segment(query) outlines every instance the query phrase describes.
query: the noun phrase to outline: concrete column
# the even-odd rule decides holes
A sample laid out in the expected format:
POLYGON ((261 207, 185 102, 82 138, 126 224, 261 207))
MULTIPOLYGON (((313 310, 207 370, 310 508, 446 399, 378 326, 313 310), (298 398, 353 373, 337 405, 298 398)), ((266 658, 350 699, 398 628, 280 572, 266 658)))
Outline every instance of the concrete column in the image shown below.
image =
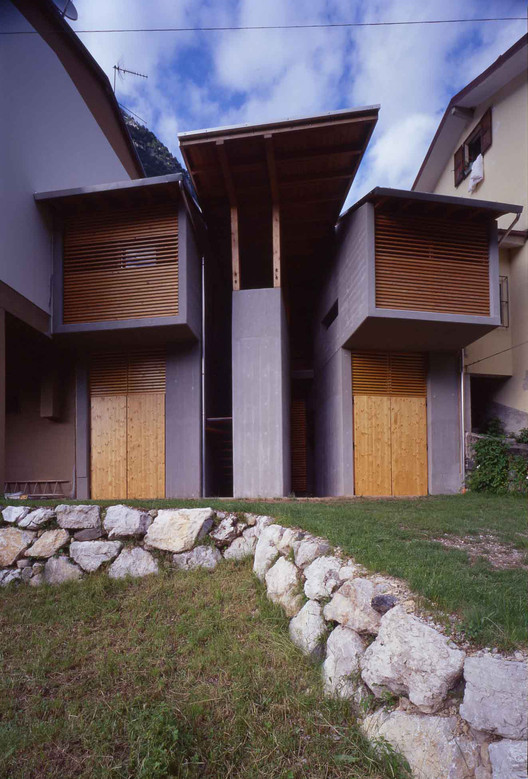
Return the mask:
POLYGON ((459 492, 463 482, 463 465, 461 460, 462 446, 462 438, 460 404, 460 353, 430 353, 427 394, 428 460, 429 482, 429 494, 450 494, 459 492))
POLYGON ((233 292, 232 322, 233 372, 233 469, 235 497, 279 497, 288 495, 291 488, 290 435, 290 389, 288 333, 281 288, 267 289, 241 290, 233 292))
POLYGON ((166 383, 166 498, 196 498, 202 495, 202 475, 201 406, 201 350, 199 341, 191 344, 172 345, 167 348, 166 383))
POLYGON ((76 366, 76 396, 75 419, 75 468, 74 497, 78 499, 90 499, 90 404, 87 362, 79 361, 76 366))
POLYGON ((6 344, 5 321, 5 310, 0 308, 0 495, 4 495, 5 475, 5 437, 6 407, 5 399, 6 391, 6 344))

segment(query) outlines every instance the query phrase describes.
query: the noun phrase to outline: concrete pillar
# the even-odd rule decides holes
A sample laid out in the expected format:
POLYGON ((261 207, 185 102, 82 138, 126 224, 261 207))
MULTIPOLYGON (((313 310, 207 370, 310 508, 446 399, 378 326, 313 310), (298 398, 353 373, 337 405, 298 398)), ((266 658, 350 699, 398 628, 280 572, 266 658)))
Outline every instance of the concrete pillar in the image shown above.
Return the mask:
POLYGON ((290 434, 290 387, 288 333, 281 288, 234 291, 232 312, 233 461, 234 497, 279 497, 289 495, 291 487, 290 434))
POLYGON ((0 495, 4 495, 5 475, 5 434, 6 412, 5 396, 6 394, 6 344, 5 321, 5 310, 0 308, 0 495))
POLYGON ((462 437, 460 403, 461 382, 460 377, 460 353, 430 353, 427 393, 428 459, 429 483, 429 494, 450 494, 460 492, 463 480, 462 447, 462 437))
POLYGON ((87 363, 81 359, 76 366, 76 392, 75 425, 76 432, 75 441, 75 470, 74 497, 80 499, 90 499, 90 404, 87 363))

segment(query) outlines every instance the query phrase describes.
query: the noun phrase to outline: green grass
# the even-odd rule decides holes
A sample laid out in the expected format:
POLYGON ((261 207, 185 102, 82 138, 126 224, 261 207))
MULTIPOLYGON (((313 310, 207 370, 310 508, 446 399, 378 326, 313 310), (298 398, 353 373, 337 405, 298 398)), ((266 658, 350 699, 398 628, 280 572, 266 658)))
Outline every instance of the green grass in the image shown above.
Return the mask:
POLYGON ((324 501, 290 500, 267 502, 223 500, 179 501, 126 501, 150 508, 207 505, 233 511, 252 511, 271 515, 284 525, 297 525, 313 533, 324 536, 371 570, 405 579, 414 591, 443 610, 458 615, 464 635, 475 644, 508 649, 526 645, 528 641, 528 607, 526 570, 519 568, 496 570, 483 559, 473 563, 464 551, 446 548, 433 540, 446 533, 462 537, 486 533, 493 534, 504 544, 520 549, 527 549, 527 498, 511 495, 499 496, 468 493, 463 495, 411 499, 374 500, 364 499, 324 501))
POLYGON ((214 572, 166 572, 138 581, 113 581, 101 573, 60 587, 8 588, 2 593, 0 660, 0 776, 6 779, 162 779, 166 777, 254 779, 358 779, 408 776, 395 754, 377 752, 360 736, 349 704, 322 698, 319 667, 312 666, 288 640, 286 618, 268 601, 249 564, 224 563, 214 572))

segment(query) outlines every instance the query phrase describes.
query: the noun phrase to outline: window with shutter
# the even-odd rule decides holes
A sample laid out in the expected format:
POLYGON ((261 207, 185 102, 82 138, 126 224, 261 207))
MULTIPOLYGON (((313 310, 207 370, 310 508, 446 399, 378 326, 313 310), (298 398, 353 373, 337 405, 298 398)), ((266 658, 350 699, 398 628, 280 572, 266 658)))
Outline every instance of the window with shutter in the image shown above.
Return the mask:
POLYGON ((456 151, 454 157, 454 179, 456 188, 469 175, 474 161, 480 154, 484 155, 488 150, 492 144, 492 128, 491 107, 484 114, 478 124, 460 147, 456 151))

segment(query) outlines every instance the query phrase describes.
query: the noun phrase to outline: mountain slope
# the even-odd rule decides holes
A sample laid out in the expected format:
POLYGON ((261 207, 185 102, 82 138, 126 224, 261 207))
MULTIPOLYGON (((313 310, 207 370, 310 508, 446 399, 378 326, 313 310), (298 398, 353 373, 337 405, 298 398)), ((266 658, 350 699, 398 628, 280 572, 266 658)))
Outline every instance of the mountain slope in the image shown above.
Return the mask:
POLYGON ((175 158, 164 144, 146 127, 142 125, 131 116, 125 112, 123 112, 124 119, 145 171, 146 177, 178 173, 183 173, 184 171, 179 161, 175 158))

